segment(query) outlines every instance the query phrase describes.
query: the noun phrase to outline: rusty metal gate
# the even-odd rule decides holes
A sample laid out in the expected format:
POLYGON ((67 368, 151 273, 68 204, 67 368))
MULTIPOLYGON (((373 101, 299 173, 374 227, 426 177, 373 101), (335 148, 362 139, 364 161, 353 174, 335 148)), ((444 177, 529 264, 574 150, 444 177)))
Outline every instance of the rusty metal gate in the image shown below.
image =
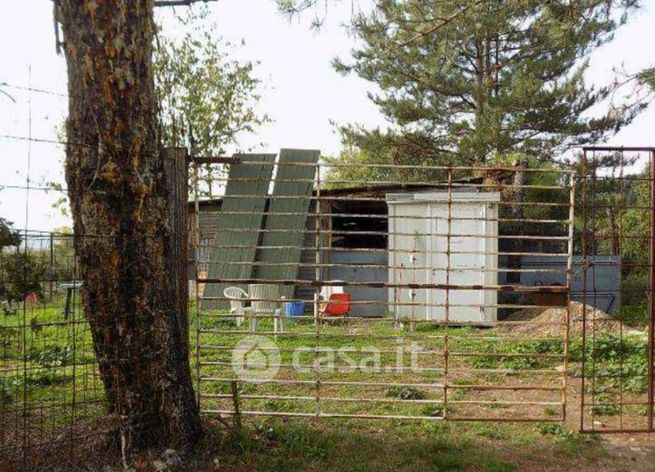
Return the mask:
POLYGON ((319 160, 319 151, 284 150, 278 155, 240 155, 233 158, 196 161, 192 240, 196 243, 196 317, 195 356, 199 401, 206 415, 244 415, 498 421, 563 421, 567 416, 568 372, 580 368, 581 360, 570 366, 569 339, 574 346, 582 332, 569 333, 569 320, 586 293, 572 275, 585 269, 583 257, 574 257, 576 169, 526 158, 515 165, 490 167, 459 167, 337 163, 319 160), (215 171, 202 170, 211 161, 215 171))
POLYGON ((653 432, 653 326, 655 315, 653 296, 654 267, 653 262, 653 245, 655 228, 653 163, 655 158, 655 148, 587 147, 582 150, 578 208, 577 212, 581 221, 576 246, 582 258, 581 271, 573 276, 581 279, 582 285, 579 294, 586 303, 581 311, 572 318, 572 327, 582 332, 581 339, 572 339, 572 361, 579 364, 581 399, 580 430, 591 432, 653 432), (602 283, 596 275, 599 271, 606 271, 608 265, 614 265, 620 278, 615 288, 602 283), (592 308, 603 303, 616 306, 609 316, 592 308))

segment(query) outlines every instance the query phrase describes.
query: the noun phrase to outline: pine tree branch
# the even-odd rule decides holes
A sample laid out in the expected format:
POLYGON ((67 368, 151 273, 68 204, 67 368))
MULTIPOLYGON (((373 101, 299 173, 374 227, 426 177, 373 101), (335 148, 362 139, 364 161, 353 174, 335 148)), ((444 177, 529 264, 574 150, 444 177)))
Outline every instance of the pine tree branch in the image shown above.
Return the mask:
POLYGON ((391 53, 392 53, 422 38, 431 34, 450 23, 469 10, 483 3, 488 0, 476 0, 466 5, 448 17, 442 18, 438 18, 439 22, 423 31, 419 32, 414 36, 392 48, 391 53))
POLYGON ((440 17, 434 19, 437 23, 422 31, 417 32, 415 35, 404 41, 389 48, 386 52, 375 58, 368 58, 361 61, 362 64, 366 64, 374 59, 382 59, 389 58, 403 48, 410 45, 424 37, 431 34, 455 20, 460 16, 471 9, 484 3, 489 0, 475 0, 462 7, 451 15, 447 17, 440 17))

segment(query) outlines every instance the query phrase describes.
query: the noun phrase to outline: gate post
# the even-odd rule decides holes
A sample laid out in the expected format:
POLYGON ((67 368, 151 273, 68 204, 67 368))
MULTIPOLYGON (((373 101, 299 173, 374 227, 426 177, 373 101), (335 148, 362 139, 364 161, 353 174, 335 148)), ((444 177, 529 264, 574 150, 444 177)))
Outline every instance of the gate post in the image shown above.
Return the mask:
POLYGON ((648 370, 647 374, 648 382, 648 403, 647 407, 648 423, 648 429, 650 432, 654 431, 653 417, 654 401, 654 357, 654 341, 653 337, 655 328, 655 299, 654 295, 655 275, 655 149, 651 149, 649 155, 650 177, 650 228, 649 261, 649 310, 648 347, 648 370))

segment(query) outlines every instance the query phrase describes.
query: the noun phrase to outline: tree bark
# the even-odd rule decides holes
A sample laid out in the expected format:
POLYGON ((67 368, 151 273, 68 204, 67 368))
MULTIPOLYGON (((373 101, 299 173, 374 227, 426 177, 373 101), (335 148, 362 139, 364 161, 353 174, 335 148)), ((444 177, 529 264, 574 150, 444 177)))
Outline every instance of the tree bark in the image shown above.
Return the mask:
MULTIPOLYGON (((517 169, 514 174, 513 191, 512 199, 515 204, 510 206, 510 215, 513 220, 519 220, 512 223, 512 235, 516 237, 524 234, 524 223, 520 221, 524 218, 524 208, 522 204, 525 198, 525 186, 527 183, 527 172, 519 169, 526 169, 529 163, 527 159, 521 158, 516 164, 517 169)), ((523 252, 523 238, 511 239, 510 252, 514 254, 508 256, 508 264, 507 283, 512 284, 520 284, 521 276, 522 256, 519 254, 523 252)))
POLYGON ((610 198, 608 207, 606 208, 606 212, 608 221, 609 251, 611 255, 620 255, 620 240, 615 209, 613 205, 614 203, 610 198))
POLYGON ((57 15, 63 26, 68 70, 69 114, 67 122, 66 177, 76 237, 76 247, 83 284, 83 304, 90 326, 109 411, 117 420, 124 450, 163 446, 187 450, 202 432, 190 374, 185 290, 180 290, 174 276, 186 263, 178 246, 187 242, 182 238, 176 238, 172 194, 175 183, 167 176, 165 156, 160 147, 151 53, 154 31, 153 0, 59 0, 57 15))

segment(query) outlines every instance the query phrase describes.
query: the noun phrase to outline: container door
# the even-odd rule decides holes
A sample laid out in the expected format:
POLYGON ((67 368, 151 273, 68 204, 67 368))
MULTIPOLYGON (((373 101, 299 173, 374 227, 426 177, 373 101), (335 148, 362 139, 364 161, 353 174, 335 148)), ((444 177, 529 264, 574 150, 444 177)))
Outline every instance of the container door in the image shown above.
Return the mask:
POLYGON ((453 202, 451 209, 451 221, 448 225, 448 203, 431 204, 431 211, 434 230, 431 246, 432 262, 431 283, 449 285, 451 289, 434 289, 430 291, 431 319, 446 320, 446 305, 448 309, 448 319, 452 322, 479 322, 484 320, 485 300, 485 290, 478 288, 463 289, 457 287, 466 286, 481 287, 485 285, 487 269, 486 232, 486 205, 482 203, 461 203, 453 202), (450 256, 448 256, 448 247, 450 247, 450 256))
POLYGON ((401 204, 390 206, 389 233, 389 280, 397 286, 389 289, 389 300, 393 307, 393 311, 398 318, 421 319, 427 319, 428 290, 420 288, 409 287, 409 285, 430 283, 430 270, 429 249, 432 231, 431 221, 425 217, 426 204, 401 204))

